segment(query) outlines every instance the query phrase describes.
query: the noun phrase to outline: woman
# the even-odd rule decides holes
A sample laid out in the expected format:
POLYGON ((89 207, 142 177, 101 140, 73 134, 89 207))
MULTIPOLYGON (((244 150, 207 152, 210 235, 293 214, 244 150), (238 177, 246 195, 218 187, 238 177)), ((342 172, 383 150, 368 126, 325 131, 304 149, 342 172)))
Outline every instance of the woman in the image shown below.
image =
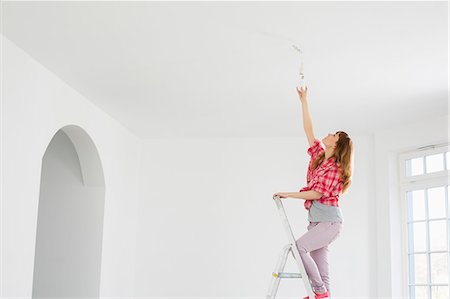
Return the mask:
POLYGON ((274 194, 282 198, 290 197, 304 199, 304 206, 309 211, 308 216, 309 223, 307 232, 297 240, 296 244, 317 299, 330 297, 330 283, 329 270, 327 258, 328 254, 328 245, 338 238, 343 226, 343 217, 338 203, 339 195, 345 192, 351 184, 353 157, 353 144, 347 133, 339 131, 334 134, 328 134, 322 141, 326 148, 323 148, 321 142, 314 136, 311 118, 308 110, 307 93, 307 87, 297 90, 302 105, 304 129, 310 146, 306 152, 311 156, 308 168, 307 177, 307 186, 302 188, 297 192, 282 192, 274 194))

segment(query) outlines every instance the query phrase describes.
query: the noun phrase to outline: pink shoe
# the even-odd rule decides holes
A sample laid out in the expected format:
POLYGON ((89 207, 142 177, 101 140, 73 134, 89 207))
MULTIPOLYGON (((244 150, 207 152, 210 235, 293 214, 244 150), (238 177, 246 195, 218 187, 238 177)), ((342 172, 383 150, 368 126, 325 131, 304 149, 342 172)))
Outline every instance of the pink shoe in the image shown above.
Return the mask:
MULTIPOLYGON (((314 292, 315 294, 315 299, 320 299, 329 298, 329 295, 328 290, 327 292, 320 294, 318 294, 314 292)), ((304 299, 310 299, 308 295, 307 297, 302 298, 304 299)))

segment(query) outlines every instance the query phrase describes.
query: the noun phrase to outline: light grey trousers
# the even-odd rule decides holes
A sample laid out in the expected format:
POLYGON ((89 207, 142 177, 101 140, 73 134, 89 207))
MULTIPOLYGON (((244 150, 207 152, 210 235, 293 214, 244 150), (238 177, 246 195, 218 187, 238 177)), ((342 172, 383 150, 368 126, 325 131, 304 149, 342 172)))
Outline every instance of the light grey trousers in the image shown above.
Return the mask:
POLYGON ((322 293, 328 291, 331 298, 328 256, 328 245, 338 238, 343 226, 343 222, 311 222, 307 227, 308 231, 296 241, 297 249, 298 249, 313 289, 317 293, 322 293))

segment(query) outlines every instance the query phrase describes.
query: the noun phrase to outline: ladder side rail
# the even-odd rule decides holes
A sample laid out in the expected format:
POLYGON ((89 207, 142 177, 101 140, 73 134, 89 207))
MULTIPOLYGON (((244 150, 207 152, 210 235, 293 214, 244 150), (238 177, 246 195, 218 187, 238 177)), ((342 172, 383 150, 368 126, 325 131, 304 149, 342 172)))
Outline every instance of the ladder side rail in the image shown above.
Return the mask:
POLYGON ((275 276, 275 273, 279 273, 283 271, 288 257, 290 252, 291 248, 290 244, 286 245, 285 245, 279 257, 274 273, 272 274, 272 278, 268 293, 266 298, 269 299, 275 298, 280 283, 281 277, 277 276, 275 276))

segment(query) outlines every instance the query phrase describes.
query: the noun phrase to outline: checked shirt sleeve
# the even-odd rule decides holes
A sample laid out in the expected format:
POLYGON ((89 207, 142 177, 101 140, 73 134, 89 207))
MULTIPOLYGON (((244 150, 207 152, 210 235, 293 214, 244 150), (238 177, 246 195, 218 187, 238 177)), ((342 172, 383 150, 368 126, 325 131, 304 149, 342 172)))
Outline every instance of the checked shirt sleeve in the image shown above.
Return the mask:
POLYGON ((325 151, 320 142, 318 139, 315 139, 314 142, 311 147, 308 148, 307 153, 311 156, 311 160, 313 160, 320 154, 325 151))

